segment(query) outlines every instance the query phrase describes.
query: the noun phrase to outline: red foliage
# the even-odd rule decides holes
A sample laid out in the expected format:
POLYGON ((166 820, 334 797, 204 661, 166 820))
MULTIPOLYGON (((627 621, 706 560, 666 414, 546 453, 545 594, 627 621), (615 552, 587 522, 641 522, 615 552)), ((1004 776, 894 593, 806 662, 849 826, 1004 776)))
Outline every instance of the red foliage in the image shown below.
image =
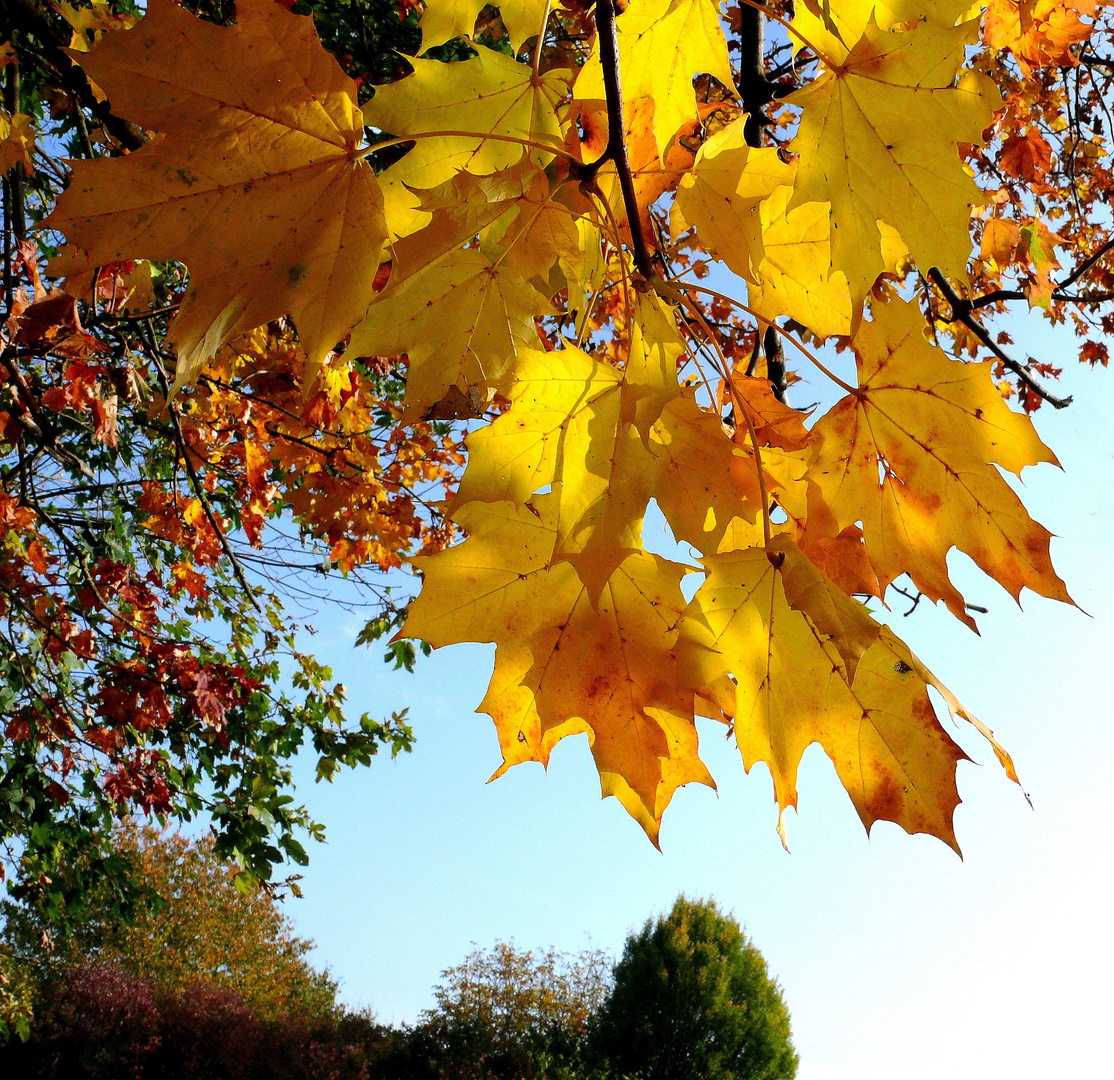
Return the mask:
POLYGON ((293 1080, 372 1080, 368 1062, 385 1041, 386 1031, 359 1017, 346 1017, 311 1030, 294 1018, 271 1024, 260 1019, 232 992, 201 982, 182 995, 162 989, 111 964, 66 968, 47 989, 46 999, 27 1043, 13 1042, 0 1047, 0 1072, 30 1080, 293 1080))

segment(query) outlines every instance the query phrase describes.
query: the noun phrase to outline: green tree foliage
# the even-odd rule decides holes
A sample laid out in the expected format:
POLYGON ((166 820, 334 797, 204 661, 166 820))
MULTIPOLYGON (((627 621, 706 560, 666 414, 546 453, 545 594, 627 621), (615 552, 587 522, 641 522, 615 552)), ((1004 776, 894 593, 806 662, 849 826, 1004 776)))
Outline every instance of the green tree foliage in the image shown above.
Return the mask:
POLYGON ((33 989, 26 973, 13 963, 10 957, 0 953, 0 1046, 6 1041, 15 1037, 25 1040, 28 1036, 33 1015, 33 989))
MULTIPOLYGON (((14 0, 0 8, 0 128, 10 131, 9 116, 35 133, 25 161, 0 157, 4 236, 0 265, 0 702, 0 874, 16 897, 58 919, 78 911, 83 894, 107 877, 126 906, 137 889, 111 847, 112 821, 130 813, 214 823, 219 853, 236 859, 247 879, 269 880, 279 863, 305 863, 304 835, 320 839, 323 830, 294 799, 290 759, 313 752, 321 780, 368 761, 376 752, 409 750, 413 738, 404 718, 353 717, 330 670, 304 651, 300 635, 313 600, 343 599, 368 619, 365 642, 392 633, 401 613, 383 575, 412 544, 419 548, 430 516, 410 492, 425 486, 408 461, 423 457, 424 445, 390 439, 401 381, 389 372, 362 370, 303 392, 290 328, 276 324, 256 350, 228 356, 200 391, 162 408, 174 358, 157 344, 187 282, 184 268, 166 263, 118 264, 70 283, 68 294, 46 269, 57 239, 36 228, 70 179, 70 159, 116 156, 139 149, 149 135, 120 118, 81 70, 85 51, 108 31, 133 24, 147 6, 123 0, 54 4, 44 0, 14 0)), ((419 43, 416 11, 387 0, 318 0, 304 5, 363 92, 396 76, 419 43)), ((188 7, 218 24, 234 18, 232 2, 197 0, 188 7)), ((412 664, 414 647, 397 642, 391 658, 412 664)))
POLYGON ((133 875, 144 883, 149 895, 130 922, 122 918, 110 881, 105 881, 89 896, 79 919, 69 921, 69 934, 61 938, 40 912, 8 901, 4 906, 3 944, 16 967, 31 971, 43 994, 73 970, 87 964, 112 965, 164 992, 183 993, 201 986, 236 994, 244 1007, 262 1021, 275 1021, 292 1017, 311 1023, 326 1021, 336 1013, 336 984, 324 973, 315 970, 305 958, 313 943, 294 935, 292 926, 271 895, 260 889, 238 887, 235 866, 216 856, 212 838, 191 841, 178 834, 131 826, 116 833, 119 854, 133 865, 133 875))
POLYGON ((432 1066, 432 1076, 454 1080, 554 1080, 558 1077, 577 1075, 589 1027, 606 995, 609 982, 608 956, 597 949, 571 955, 554 950, 522 951, 505 942, 498 942, 490 951, 476 949, 463 962, 442 972, 442 980, 434 991, 437 1005, 425 1014, 422 1024, 411 1033, 411 1041, 432 1066))
POLYGON ((792 1046, 789 1016, 778 984, 768 974, 765 961, 734 918, 721 913, 713 901, 692 901, 680 896, 668 916, 648 921, 640 932, 629 937, 614 973, 614 986, 601 1011, 594 1042, 618 1074, 646 1080, 793 1080, 799 1060, 792 1046))

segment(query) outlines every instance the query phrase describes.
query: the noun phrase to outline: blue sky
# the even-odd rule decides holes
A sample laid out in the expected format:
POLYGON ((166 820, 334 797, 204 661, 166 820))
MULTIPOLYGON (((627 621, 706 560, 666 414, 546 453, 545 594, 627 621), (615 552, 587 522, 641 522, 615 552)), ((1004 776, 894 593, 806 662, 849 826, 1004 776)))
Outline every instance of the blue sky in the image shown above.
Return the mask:
POLYGON ((880 822, 868 840, 826 757, 815 745, 806 754, 800 776, 800 815, 788 815, 789 855, 778 842, 770 779, 763 765, 747 776, 719 726, 705 721, 701 749, 720 789, 683 788, 666 815, 659 854, 614 800, 603 801, 583 736, 560 744, 548 770, 521 765, 493 784, 484 784, 501 760, 490 720, 474 713, 490 675, 492 648, 465 645, 439 651, 408 676, 378 664, 379 650, 352 649, 360 622, 341 613, 318 619, 312 646, 347 686, 353 710, 381 715, 408 706, 418 740, 414 753, 343 777, 332 785, 312 785, 308 769, 300 793, 328 830, 328 844, 313 847, 302 899, 286 906, 300 933, 317 941, 316 962, 331 968, 349 1005, 371 1007, 383 1022, 413 1021, 428 1004, 440 970, 498 939, 575 951, 591 946, 619 952, 626 933, 669 906, 678 893, 714 898, 742 921, 784 989, 801 1063, 799 1080, 952 1080, 1104 1075, 1110 1064, 1101 1031, 1109 1024, 1114 946, 1110 920, 1114 743, 1114 561, 1109 543, 1114 517, 1114 373, 1078 368, 1071 339, 1050 334, 1035 316, 1011 323, 1011 334, 1030 353, 1065 365, 1064 391, 1077 395, 1070 410, 1041 409, 1037 427, 1064 465, 1026 471, 1023 496, 1032 514, 1055 533, 1052 558, 1083 612, 1025 593, 1024 610, 964 558, 953 554, 950 564, 967 599, 991 609, 979 618, 981 638, 925 603, 908 619, 897 609, 888 617, 917 653, 1000 738, 1014 756, 1033 809, 973 732, 956 735, 977 764, 960 764, 957 828, 964 861, 939 842, 880 822))

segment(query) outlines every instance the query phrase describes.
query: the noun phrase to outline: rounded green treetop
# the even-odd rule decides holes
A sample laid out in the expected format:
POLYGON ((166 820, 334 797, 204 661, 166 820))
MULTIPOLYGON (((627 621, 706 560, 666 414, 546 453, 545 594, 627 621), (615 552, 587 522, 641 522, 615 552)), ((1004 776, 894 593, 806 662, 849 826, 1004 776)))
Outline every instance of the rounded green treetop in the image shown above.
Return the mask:
POLYGON ((789 1014, 778 985, 768 974, 765 960, 733 917, 721 913, 713 901, 693 901, 680 896, 668 916, 648 920, 640 932, 629 937, 614 973, 614 988, 601 1013, 597 1033, 599 1048, 619 1075, 637 1076, 642 1080, 673 1080, 690 1077, 706 1080, 793 1080, 799 1060, 792 1046, 789 1014))

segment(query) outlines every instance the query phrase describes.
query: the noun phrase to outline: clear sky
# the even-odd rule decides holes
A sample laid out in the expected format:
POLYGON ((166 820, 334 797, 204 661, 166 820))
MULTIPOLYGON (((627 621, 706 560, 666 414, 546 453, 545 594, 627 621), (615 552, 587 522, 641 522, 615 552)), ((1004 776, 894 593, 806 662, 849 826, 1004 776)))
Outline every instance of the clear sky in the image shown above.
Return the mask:
POLYGON ((938 841, 879 822, 869 840, 820 748, 807 751, 800 774, 800 816, 788 816, 789 855, 780 848, 769 774, 759 765, 749 777, 717 724, 703 721, 701 753, 719 783, 719 793, 695 786, 679 791, 664 821, 659 854, 614 799, 603 801, 584 737, 568 738, 554 753, 549 769, 524 764, 487 786, 500 758, 491 721, 472 712, 483 696, 492 661, 492 647, 459 645, 436 653, 409 676, 378 664, 379 649, 353 651, 359 620, 341 615, 318 619, 312 646, 348 686, 353 710, 383 715, 408 705, 418 739, 414 753, 315 787, 308 778, 299 792, 328 828, 329 844, 313 846, 302 899, 286 905, 300 933, 318 942, 314 960, 331 968, 349 1005, 370 1007, 385 1022, 411 1021, 429 1004, 440 970, 498 939, 575 951, 591 946, 618 952, 628 931, 670 906, 677 893, 714 898, 744 924, 783 987, 801 1060, 799 1080, 1017 1080, 1108 1076, 1114 937, 1111 926, 1114 734, 1114 556, 1114 373, 1078 368, 1071 339, 1048 336, 1035 316, 1010 326, 1019 350, 1064 364, 1063 390, 1077 396, 1070 410, 1041 409, 1037 427, 1065 467, 1027 470, 1023 495, 1032 515, 1054 532, 1053 560, 1083 612, 1025 593, 1023 610, 961 555, 950 560, 961 591, 990 612, 979 617, 981 638, 925 603, 908 619, 897 609, 888 617, 915 651, 999 737, 1012 754, 1034 805, 1032 810, 974 732, 956 735, 977 764, 961 763, 956 824, 964 860, 938 841))

